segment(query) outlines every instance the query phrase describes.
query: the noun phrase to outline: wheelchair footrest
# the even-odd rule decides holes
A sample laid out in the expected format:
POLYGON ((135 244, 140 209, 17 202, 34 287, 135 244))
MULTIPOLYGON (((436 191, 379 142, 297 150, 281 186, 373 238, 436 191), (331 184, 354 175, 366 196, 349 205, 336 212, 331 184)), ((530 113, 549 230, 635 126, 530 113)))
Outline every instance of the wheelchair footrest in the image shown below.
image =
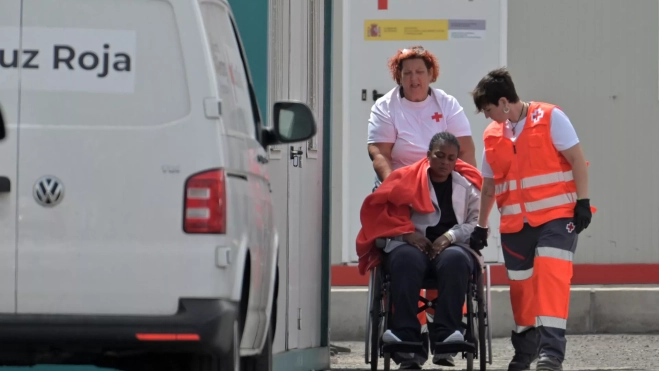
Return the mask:
POLYGON ((435 344, 434 354, 446 354, 463 353, 461 352, 470 353, 475 353, 476 349, 474 344, 463 341, 453 341, 449 342, 444 342, 435 344))
POLYGON ((423 342, 396 342, 394 343, 387 343, 383 344, 383 353, 395 353, 399 352, 404 353, 415 353, 423 351, 423 342))

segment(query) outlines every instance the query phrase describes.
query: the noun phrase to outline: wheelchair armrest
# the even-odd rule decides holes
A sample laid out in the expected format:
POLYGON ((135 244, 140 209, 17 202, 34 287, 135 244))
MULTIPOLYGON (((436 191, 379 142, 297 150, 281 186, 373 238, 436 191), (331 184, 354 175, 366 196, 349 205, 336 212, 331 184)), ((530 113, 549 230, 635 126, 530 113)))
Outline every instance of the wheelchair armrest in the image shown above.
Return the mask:
POLYGON ((377 248, 384 249, 386 246, 389 239, 387 238, 377 238, 375 241, 375 245, 377 248))

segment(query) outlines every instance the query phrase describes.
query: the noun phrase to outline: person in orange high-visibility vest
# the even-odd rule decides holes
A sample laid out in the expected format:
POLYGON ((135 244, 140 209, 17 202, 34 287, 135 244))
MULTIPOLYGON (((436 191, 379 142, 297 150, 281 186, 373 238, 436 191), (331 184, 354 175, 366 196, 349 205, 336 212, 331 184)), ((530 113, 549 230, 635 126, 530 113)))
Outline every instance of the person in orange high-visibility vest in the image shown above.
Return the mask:
POLYGON ((589 199, 587 165, 575 130, 566 114, 556 105, 540 102, 524 102, 518 97, 511 77, 505 67, 488 72, 471 92, 477 110, 493 121, 485 128, 482 168, 483 183, 479 219, 470 239, 470 246, 477 251, 486 246, 489 232, 488 217, 495 201, 501 215, 500 224, 501 242, 510 285, 510 297, 516 328, 510 337, 516 353, 509 365, 508 371, 529 370, 532 362, 538 357, 537 370, 561 370, 566 348, 565 334, 568 311, 573 258, 576 248, 578 234, 590 225, 592 213, 589 199))

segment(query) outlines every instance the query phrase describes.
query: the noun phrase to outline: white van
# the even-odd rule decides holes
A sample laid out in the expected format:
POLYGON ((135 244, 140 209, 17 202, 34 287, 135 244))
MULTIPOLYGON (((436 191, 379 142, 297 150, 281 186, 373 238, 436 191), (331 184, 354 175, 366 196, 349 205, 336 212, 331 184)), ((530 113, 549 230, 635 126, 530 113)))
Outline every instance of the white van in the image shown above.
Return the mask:
POLYGON ((125 370, 271 370, 272 342, 276 316, 278 235, 274 225, 270 185, 266 171, 269 145, 305 141, 317 133, 312 111, 302 102, 277 102, 273 106, 272 129, 263 126, 243 51, 229 6, 224 0, 0 0, 0 98, 2 137, 0 148, 0 365, 63 364, 91 364, 125 370))

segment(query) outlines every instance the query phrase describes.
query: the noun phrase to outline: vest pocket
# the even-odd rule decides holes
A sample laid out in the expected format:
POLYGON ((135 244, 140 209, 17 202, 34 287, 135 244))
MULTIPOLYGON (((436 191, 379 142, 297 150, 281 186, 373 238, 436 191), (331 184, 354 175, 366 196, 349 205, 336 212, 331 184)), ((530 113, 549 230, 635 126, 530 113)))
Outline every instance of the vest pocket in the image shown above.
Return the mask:
POLYGON ((492 172, 495 179, 501 178, 507 170, 507 167, 509 167, 509 164, 510 163, 499 157, 502 154, 497 152, 496 148, 485 148, 485 154, 486 160, 490 166, 492 172), (506 167, 504 163, 509 163, 506 167))
POLYGON ((528 141, 529 151, 530 149, 529 158, 529 162, 532 169, 539 170, 545 169, 548 159, 542 149, 544 146, 546 139, 544 135, 539 133, 534 133, 529 136, 528 141))
POLYGON ((530 135, 529 136, 529 147, 536 148, 542 147, 543 143, 545 139, 543 134, 538 133, 534 133, 530 135))

